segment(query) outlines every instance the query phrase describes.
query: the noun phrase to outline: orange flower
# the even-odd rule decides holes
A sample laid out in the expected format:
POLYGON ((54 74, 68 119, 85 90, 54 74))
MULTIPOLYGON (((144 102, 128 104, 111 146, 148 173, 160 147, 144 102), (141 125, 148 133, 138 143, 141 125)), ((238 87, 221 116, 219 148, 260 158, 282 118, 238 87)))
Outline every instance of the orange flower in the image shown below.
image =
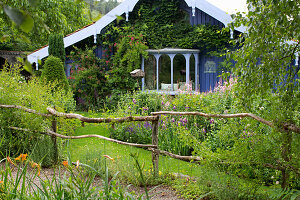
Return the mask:
POLYGON ((78 168, 80 163, 78 159, 76 162, 76 168, 78 168))
POLYGON ((111 158, 111 157, 107 155, 103 155, 104 157, 109 159, 113 161, 114 161, 114 158, 111 158))
POLYGON ((17 160, 22 162, 25 161, 28 155, 29 154, 20 154, 16 159, 15 157, 16 162, 17 160))
POLYGON ((15 166, 16 166, 12 161, 8 155, 7 158, 6 158, 9 163, 15 166))
POLYGON ((62 164, 66 167, 70 166, 68 165, 68 161, 63 161, 62 164))
POLYGON ((37 168, 38 170, 38 176, 40 176, 40 172, 41 166, 38 164, 34 162, 32 162, 30 163, 32 168, 37 168))
POLYGON ((4 190, 4 184, 3 186, 4 182, 2 181, 0 181, 0 192, 3 192, 4 190))

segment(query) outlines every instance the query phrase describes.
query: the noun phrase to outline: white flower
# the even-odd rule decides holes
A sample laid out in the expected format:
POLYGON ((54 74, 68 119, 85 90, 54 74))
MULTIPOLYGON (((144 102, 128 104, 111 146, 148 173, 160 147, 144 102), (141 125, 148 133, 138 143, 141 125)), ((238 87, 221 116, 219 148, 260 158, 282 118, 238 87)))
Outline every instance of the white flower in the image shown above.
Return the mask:
POLYGON ((279 181, 276 181, 277 186, 279 183, 279 181))

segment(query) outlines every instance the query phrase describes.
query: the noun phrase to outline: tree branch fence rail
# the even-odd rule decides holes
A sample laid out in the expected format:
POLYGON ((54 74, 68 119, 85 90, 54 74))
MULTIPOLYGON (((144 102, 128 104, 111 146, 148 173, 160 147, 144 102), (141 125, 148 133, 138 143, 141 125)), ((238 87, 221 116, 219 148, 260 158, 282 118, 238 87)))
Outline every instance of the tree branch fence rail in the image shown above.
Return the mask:
MULTIPOLYGON (((152 151, 152 159, 154 175, 158 174, 159 153, 177 159, 187 161, 200 161, 204 159, 197 156, 184 156, 178 155, 165 151, 158 149, 158 140, 159 120, 161 115, 170 115, 193 116, 199 116, 207 118, 243 118, 248 117, 260 122, 268 126, 272 127, 276 126, 273 123, 255 115, 250 113, 226 114, 209 114, 198 112, 171 112, 167 111, 153 112, 152 111, 151 116, 131 116, 119 118, 93 118, 85 117, 81 115, 74 113, 65 113, 59 112, 54 109, 49 107, 47 108, 48 114, 42 113, 25 107, 14 105, 1 105, 0 103, 0 108, 7 108, 23 110, 23 111, 45 117, 53 117, 51 131, 49 128, 44 132, 38 132, 41 134, 49 135, 55 145, 54 150, 56 151, 55 156, 58 157, 57 153, 56 138, 59 137, 63 139, 74 139, 91 138, 93 137, 112 142, 119 144, 148 149, 146 150, 152 151), (113 128, 116 123, 135 122, 152 121, 152 144, 142 144, 130 143, 113 139, 99 135, 92 135, 70 136, 63 135, 56 132, 57 124, 55 117, 60 117, 68 119, 76 119, 80 121, 83 127, 85 123, 111 123, 113 128)), ((283 124, 281 128, 288 131, 292 131, 299 134, 300 132, 300 127, 290 124, 283 124)), ((37 131, 15 127, 9 127, 10 129, 28 132, 37 132, 37 131)), ((265 163, 265 167, 276 168, 273 166, 265 163)), ((298 170, 295 171, 299 174, 298 170)))

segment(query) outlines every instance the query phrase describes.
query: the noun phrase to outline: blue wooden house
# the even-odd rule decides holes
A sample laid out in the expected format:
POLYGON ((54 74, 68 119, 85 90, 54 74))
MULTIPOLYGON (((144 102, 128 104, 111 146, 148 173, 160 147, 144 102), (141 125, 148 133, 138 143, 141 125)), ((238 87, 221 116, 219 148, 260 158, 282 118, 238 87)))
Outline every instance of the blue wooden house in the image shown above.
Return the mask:
MULTIPOLYGON (((151 90, 173 94, 187 87, 193 90, 204 92, 213 89, 218 81, 219 72, 218 68, 223 59, 221 58, 207 56, 203 54, 202 55, 198 49, 178 49, 167 48, 163 49, 149 49, 148 52, 151 56, 152 59, 148 60, 142 59, 142 64, 141 69, 145 72, 145 76, 142 80, 142 86, 143 90, 151 90), (181 56, 181 60, 185 60, 185 64, 176 65, 176 60, 178 56, 181 56), (169 60, 166 62, 159 62, 163 58, 169 60)), ((73 45, 87 41, 88 38, 96 44, 98 35, 102 34, 106 27, 110 24, 115 22, 117 16, 123 16, 126 20, 130 19, 130 14, 134 9, 139 0, 126 0, 97 21, 71 34, 67 35, 64 39, 65 48, 69 48, 73 45)), ((189 19, 189 23, 192 25, 207 24, 216 25, 222 28, 227 26, 232 20, 231 16, 218 8, 214 6, 205 0, 182 0, 181 9, 188 13, 189 19)), ((45 59, 48 55, 48 46, 46 46, 29 54, 27 58, 30 63, 35 63, 36 69, 38 71, 38 60, 45 59)), ((231 37, 235 34, 239 34, 245 31, 245 27, 240 27, 231 32, 231 37)), ((69 76, 72 65, 70 63, 71 61, 66 60, 66 75, 69 76)), ((102 48, 100 44, 95 51, 95 53, 98 57, 102 57, 103 53, 102 48)))

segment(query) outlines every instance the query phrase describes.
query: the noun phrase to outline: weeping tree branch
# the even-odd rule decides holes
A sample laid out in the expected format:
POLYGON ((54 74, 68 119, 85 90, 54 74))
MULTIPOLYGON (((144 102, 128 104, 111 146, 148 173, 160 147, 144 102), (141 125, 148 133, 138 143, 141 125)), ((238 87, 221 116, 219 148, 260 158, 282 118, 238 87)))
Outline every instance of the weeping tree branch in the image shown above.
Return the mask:
MULTIPOLYGON (((250 113, 246 113, 230 114, 209 114, 198 112, 178 112, 166 111, 163 111, 159 112, 153 112, 150 114, 155 115, 179 115, 184 116, 189 115, 196 116, 200 116, 208 118, 225 118, 223 119, 230 118, 247 118, 245 117, 251 118, 266 125, 274 128, 275 126, 273 122, 269 121, 266 120, 260 117, 250 113)), ((282 128, 287 131, 292 131, 299 134, 300 132, 300 127, 296 126, 295 124, 285 123, 283 125, 282 123, 282 128)))

